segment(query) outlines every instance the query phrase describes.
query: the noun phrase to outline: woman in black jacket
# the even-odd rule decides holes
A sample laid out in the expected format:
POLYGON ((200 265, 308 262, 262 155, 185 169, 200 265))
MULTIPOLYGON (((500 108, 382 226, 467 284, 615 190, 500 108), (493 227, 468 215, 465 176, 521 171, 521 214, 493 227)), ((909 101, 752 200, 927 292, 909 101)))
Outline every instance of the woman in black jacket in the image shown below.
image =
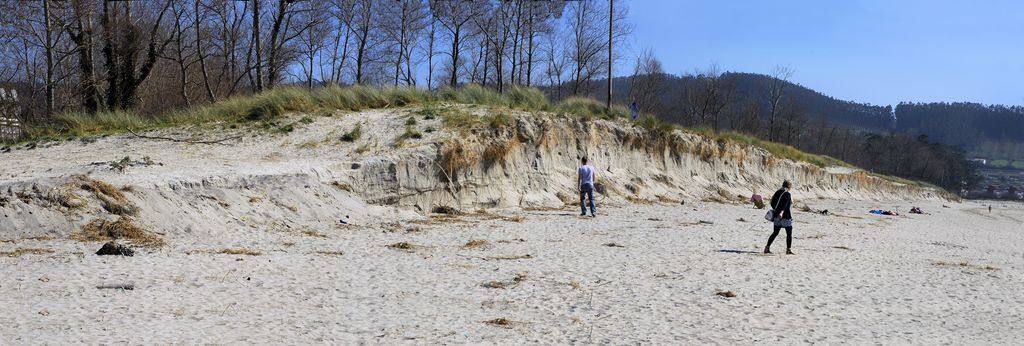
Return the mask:
POLYGON ((780 229, 785 228, 786 232, 786 254, 792 255, 791 247, 792 239, 792 214, 791 212, 792 200, 790 192, 791 184, 788 180, 783 183, 782 188, 775 192, 771 200, 771 205, 774 212, 774 216, 773 220, 774 230, 768 241, 764 251, 765 254, 770 254, 770 247, 776 237, 779 233, 780 229))

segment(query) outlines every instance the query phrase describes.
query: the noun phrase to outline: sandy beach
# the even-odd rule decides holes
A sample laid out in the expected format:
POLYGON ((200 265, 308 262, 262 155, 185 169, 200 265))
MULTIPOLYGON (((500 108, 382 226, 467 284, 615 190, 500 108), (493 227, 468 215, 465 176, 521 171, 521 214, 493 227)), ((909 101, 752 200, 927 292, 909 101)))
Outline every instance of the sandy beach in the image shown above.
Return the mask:
MULTIPOLYGON (((264 343, 377 344, 556 344, 579 343, 616 344, 758 343, 1011 344, 1022 338, 1024 245, 1019 233, 1024 211, 1020 204, 998 204, 990 215, 983 203, 914 202, 932 215, 881 216, 866 214, 870 208, 909 210, 910 202, 851 202, 801 199, 796 189, 797 204, 832 211, 831 217, 797 211, 793 256, 759 254, 769 233, 769 224, 759 219, 763 211, 737 204, 602 204, 597 219, 581 218, 573 208, 531 211, 503 210, 457 216, 434 215, 429 218, 382 217, 377 225, 355 224, 289 232, 269 231, 247 237, 224 235, 199 242, 184 235, 167 235, 168 247, 140 250, 134 257, 94 256, 97 244, 54 239, 25 239, 0 243, 1 299, 5 312, 0 318, 0 339, 10 344, 120 343, 221 344, 264 343), (9 255, 17 249, 44 249, 50 253, 9 255), (133 290, 96 288, 105 285, 131 285, 133 290), (220 254, 216 251, 244 249, 252 254, 220 254)), ((784 236, 772 246, 776 253, 784 252, 784 236)))

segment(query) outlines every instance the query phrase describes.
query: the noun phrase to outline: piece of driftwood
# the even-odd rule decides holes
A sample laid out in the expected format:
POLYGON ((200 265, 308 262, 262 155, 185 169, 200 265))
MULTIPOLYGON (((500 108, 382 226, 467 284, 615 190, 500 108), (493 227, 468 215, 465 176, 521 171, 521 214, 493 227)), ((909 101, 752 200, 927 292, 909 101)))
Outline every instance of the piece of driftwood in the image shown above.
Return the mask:
POLYGON ((142 135, 137 133, 133 130, 129 128, 128 131, 136 137, 145 139, 158 140, 163 140, 181 143, 200 144, 224 144, 223 142, 231 140, 238 139, 242 137, 242 135, 235 136, 214 140, 200 140, 182 139, 169 137, 159 136, 154 136, 142 135))
POLYGON ((132 283, 126 283, 124 284, 107 284, 95 286, 99 289, 111 289, 130 290, 134 290, 134 284, 132 283))

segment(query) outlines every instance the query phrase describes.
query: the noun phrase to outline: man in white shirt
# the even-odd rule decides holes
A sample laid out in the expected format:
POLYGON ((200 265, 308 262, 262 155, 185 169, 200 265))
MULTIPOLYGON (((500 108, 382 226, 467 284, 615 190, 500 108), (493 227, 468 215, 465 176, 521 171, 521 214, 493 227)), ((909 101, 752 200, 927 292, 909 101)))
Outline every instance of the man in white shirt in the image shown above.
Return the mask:
POLYGON ((583 156, 581 160, 582 165, 578 170, 578 187, 580 195, 581 212, 581 216, 586 216, 586 209, 585 198, 589 198, 589 205, 592 217, 596 217, 596 209, 594 203, 594 199, 593 195, 594 189, 595 172, 593 167, 588 164, 587 157, 583 156))

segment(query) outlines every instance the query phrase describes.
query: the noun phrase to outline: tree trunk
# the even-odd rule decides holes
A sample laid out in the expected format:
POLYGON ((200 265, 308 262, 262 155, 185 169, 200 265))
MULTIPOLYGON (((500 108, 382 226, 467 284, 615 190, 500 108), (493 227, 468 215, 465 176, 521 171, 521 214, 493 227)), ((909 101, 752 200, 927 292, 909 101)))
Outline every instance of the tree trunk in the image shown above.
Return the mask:
POLYGON ((534 28, 534 2, 529 2, 529 15, 528 34, 529 32, 527 55, 526 80, 526 86, 528 87, 532 86, 531 80, 532 74, 532 68, 534 49, 533 41, 535 33, 534 28))
POLYGON ((113 28, 110 22, 111 16, 109 8, 109 3, 103 0, 101 22, 101 26, 103 30, 104 44, 102 51, 107 72, 107 88, 106 107, 109 109, 116 109, 119 103, 118 96, 121 90, 120 81, 120 66, 118 59, 115 55, 115 41, 113 37, 113 28))
POLYGON ((200 0, 195 0, 194 4, 195 18, 195 42, 205 88, 207 93, 208 100, 211 102, 215 102, 216 98, 211 85, 209 75, 206 64, 206 60, 202 48, 201 28, 200 24, 201 20, 200 15, 200 0))
POLYGON ((458 71, 459 49, 460 31, 457 26, 453 34, 452 47, 452 69, 450 79, 450 86, 453 88, 457 86, 458 80, 458 71))
POLYGON ((613 46, 612 42, 613 34, 614 4, 614 0, 609 0, 609 27, 608 50, 608 66, 607 89, 608 89, 607 96, 606 107, 609 112, 611 110, 612 94, 613 93, 612 86, 613 76, 612 78, 613 57, 612 59, 613 46))
POLYGON ((87 14, 82 14, 80 6, 75 6, 75 13, 77 20, 78 32, 70 35, 72 41, 76 44, 79 57, 78 61, 81 76, 82 100, 84 106, 90 114, 98 113, 100 104, 99 92, 95 78, 93 50, 93 38, 92 25, 85 22, 88 20, 87 14))
POLYGON ((432 18, 430 32, 428 40, 428 68, 427 89, 432 91, 433 79, 432 80, 433 74, 434 65, 432 62, 434 54, 434 48, 436 28, 436 18, 432 18))
POLYGON ((255 54, 255 75, 256 73, 255 82, 255 92, 258 93, 263 90, 262 61, 262 54, 260 34, 260 0, 254 0, 253 3, 254 7, 253 12, 253 41, 252 45, 254 46, 255 54))
POLYGON ((53 72, 54 68, 53 57, 54 44, 53 43, 49 4, 50 0, 43 0, 43 6, 44 18, 46 67, 45 78, 45 100, 46 106, 45 113, 47 117, 51 117, 54 109, 54 101, 53 72))
POLYGON ((268 88, 273 88, 279 78, 280 68, 278 60, 280 53, 278 45, 278 39, 281 34, 281 29, 289 2, 288 0, 278 0, 278 12, 273 23, 269 45, 268 59, 267 68, 268 72, 266 81, 268 88))

